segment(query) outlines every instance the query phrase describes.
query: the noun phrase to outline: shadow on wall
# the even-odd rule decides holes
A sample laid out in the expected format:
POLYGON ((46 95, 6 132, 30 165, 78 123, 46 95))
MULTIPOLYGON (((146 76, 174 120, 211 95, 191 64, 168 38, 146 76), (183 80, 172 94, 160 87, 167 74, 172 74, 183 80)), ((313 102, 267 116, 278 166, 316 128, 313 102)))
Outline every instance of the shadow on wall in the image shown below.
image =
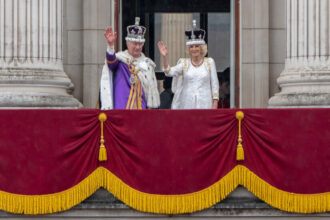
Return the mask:
POLYGON ((230 68, 228 67, 222 72, 218 72, 218 78, 220 87, 219 92, 219 99, 218 108, 230 108, 230 68))

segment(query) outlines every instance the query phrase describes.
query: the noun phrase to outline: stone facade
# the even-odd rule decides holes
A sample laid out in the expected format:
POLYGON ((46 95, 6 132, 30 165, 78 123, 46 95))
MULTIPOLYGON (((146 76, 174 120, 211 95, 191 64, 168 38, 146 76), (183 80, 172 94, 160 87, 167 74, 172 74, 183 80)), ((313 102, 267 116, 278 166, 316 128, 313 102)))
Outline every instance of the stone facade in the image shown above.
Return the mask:
POLYGON ((266 107, 269 96, 269 0, 249 0, 245 1, 240 1, 241 7, 241 62, 241 80, 240 103, 242 108, 262 107, 266 107))
POLYGON ((241 78, 240 85, 240 107, 245 108, 264 108, 268 106, 268 99, 280 90, 279 89, 276 81, 284 67, 286 47, 286 0, 242 0, 241 3, 241 29, 241 55, 240 74, 241 78))
POLYGON ((64 69, 70 77, 75 85, 74 95, 78 100, 82 102, 85 108, 95 108, 98 98, 99 82, 102 68, 104 63, 106 47, 106 42, 103 35, 106 26, 114 26, 114 0, 66 0, 63 7, 64 17, 63 36, 64 34, 64 69))

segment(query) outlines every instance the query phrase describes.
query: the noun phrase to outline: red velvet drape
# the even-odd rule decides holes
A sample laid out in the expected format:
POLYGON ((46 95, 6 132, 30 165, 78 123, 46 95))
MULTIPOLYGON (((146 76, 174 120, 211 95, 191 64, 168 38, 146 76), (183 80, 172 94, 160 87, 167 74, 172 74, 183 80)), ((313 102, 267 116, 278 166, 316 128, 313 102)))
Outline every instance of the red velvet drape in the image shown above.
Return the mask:
POLYGON ((306 194, 330 192, 330 124, 329 109, 248 109, 243 111, 245 116, 242 122, 242 135, 245 158, 243 162, 236 162, 236 151, 238 132, 238 122, 234 115, 237 110, 156 110, 134 111, 118 110, 106 111, 108 119, 105 123, 104 134, 108 157, 107 162, 98 162, 98 156, 100 135, 99 110, 0 110, 0 191, 26 195, 40 195, 60 192, 76 185, 100 166, 105 167, 132 188, 147 193, 173 195, 191 193, 204 189, 218 181, 237 165, 243 165, 272 186, 287 192, 306 194))

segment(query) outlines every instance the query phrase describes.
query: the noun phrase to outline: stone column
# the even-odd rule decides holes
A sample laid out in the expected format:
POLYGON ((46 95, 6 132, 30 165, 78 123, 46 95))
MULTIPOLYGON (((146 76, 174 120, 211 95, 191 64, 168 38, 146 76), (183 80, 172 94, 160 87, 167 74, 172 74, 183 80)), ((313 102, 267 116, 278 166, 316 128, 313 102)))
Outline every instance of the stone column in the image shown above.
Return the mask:
POLYGON ((81 103, 69 94, 73 88, 71 81, 63 71, 62 56, 62 0, 28 0, 24 1, 18 0, 0 0, 0 108, 48 107, 71 108, 76 108, 81 107, 81 103))
POLYGON ((330 107, 330 61, 329 57, 330 51, 329 43, 330 39, 329 32, 330 20, 330 0, 287 0, 287 56, 284 70, 281 74, 277 81, 282 91, 276 94, 269 101, 269 107, 330 107))

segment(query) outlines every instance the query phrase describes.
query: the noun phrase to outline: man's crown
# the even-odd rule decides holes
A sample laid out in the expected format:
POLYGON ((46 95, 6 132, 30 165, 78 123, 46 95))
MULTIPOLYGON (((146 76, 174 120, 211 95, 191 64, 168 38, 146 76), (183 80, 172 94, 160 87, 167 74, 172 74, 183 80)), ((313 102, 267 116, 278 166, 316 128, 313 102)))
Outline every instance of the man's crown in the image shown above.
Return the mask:
POLYGON ((135 17, 135 24, 127 27, 127 34, 126 41, 131 41, 135 42, 144 43, 145 41, 144 35, 146 31, 146 28, 144 26, 140 26, 140 19, 139 17, 135 17))

